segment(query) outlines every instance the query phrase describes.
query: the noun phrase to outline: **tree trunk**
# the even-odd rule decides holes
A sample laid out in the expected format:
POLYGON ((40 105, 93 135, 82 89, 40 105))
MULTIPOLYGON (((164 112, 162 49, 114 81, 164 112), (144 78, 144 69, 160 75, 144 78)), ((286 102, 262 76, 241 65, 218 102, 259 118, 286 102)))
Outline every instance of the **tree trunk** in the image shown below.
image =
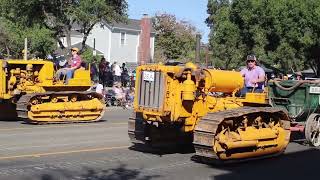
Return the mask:
POLYGON ((58 43, 60 48, 63 49, 65 49, 65 47, 63 43, 60 38, 60 37, 57 36, 56 39, 58 43))
POLYGON ((71 47, 71 32, 68 28, 66 31, 66 35, 67 47, 69 50, 71 47))
POLYGON ((90 25, 86 31, 84 31, 84 35, 81 45, 81 50, 80 51, 81 53, 85 50, 86 44, 87 39, 89 35, 95 24, 91 24, 93 25, 90 25))
POLYGON ((66 58, 69 59, 69 55, 71 58, 71 54, 68 54, 68 52, 71 48, 72 44, 71 43, 71 25, 68 25, 65 29, 65 33, 67 44, 67 46, 63 51, 66 58))
POLYGON ((89 35, 85 33, 81 44, 81 48, 80 53, 81 53, 85 50, 86 42, 88 36, 89 35))
POLYGON ((10 59, 10 50, 8 46, 7 45, 6 43, 5 46, 7 55, 7 59, 10 59))

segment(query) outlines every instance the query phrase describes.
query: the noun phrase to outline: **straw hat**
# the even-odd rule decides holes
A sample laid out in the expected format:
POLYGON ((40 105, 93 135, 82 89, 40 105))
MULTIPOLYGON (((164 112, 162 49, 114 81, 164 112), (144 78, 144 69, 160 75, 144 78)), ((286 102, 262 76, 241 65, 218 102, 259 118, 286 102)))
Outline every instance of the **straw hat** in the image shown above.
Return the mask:
POLYGON ((77 47, 73 47, 72 49, 71 47, 71 51, 76 51, 78 54, 79 50, 77 47))

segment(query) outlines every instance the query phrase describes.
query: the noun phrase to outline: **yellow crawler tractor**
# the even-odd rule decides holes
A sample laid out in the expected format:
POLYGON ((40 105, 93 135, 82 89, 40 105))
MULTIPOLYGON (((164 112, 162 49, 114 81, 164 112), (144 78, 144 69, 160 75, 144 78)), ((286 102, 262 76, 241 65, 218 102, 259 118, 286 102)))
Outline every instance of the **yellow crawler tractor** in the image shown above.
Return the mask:
POLYGON ((242 88, 244 83, 243 78, 239 72, 208 69, 200 69, 192 63, 188 63, 183 66, 149 65, 143 65, 138 67, 136 77, 136 90, 134 106, 135 117, 129 119, 128 126, 128 134, 133 144, 142 144, 154 147, 161 147, 174 144, 178 145, 194 141, 193 143, 197 156, 211 159, 226 160, 233 160, 257 158, 272 156, 282 153, 286 148, 289 142, 290 136, 290 119, 287 112, 279 108, 270 107, 266 93, 249 93, 244 97, 237 97, 236 92, 242 88))
POLYGON ((3 120, 15 119, 19 118, 29 123, 39 124, 77 122, 87 122, 98 121, 104 113, 105 109, 102 96, 94 92, 86 91, 91 87, 90 71, 85 69, 79 69, 75 70, 73 79, 72 77, 66 86, 62 80, 54 80, 54 66, 53 62, 42 60, 0 60, 0 119, 3 120))

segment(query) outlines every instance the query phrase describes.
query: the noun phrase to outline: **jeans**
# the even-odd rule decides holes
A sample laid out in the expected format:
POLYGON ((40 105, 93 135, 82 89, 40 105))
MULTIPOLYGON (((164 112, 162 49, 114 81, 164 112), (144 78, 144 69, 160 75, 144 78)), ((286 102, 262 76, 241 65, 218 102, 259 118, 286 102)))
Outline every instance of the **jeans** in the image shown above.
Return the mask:
POLYGON ((65 76, 65 83, 68 84, 68 82, 73 76, 74 71, 73 69, 63 68, 61 69, 59 69, 56 73, 56 79, 60 79, 61 75, 65 76))
POLYGON ((74 70, 72 69, 68 70, 67 69, 66 76, 66 84, 68 84, 68 82, 72 77, 73 79, 74 70))

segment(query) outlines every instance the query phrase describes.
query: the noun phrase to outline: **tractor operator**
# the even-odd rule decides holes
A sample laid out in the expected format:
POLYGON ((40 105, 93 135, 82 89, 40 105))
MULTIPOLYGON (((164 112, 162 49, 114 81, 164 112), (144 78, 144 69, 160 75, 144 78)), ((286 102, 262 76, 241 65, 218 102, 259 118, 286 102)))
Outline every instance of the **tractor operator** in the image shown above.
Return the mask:
POLYGON ((241 96, 244 96, 247 92, 251 92, 253 91, 258 93, 262 93, 264 88, 265 80, 265 72, 261 67, 257 65, 257 60, 255 55, 248 55, 246 61, 246 68, 242 69, 240 73, 241 73, 244 78, 245 82, 244 88, 240 91, 241 96))
POLYGON ((78 55, 79 49, 77 48, 71 48, 71 50, 72 56, 68 62, 68 67, 60 69, 56 72, 56 74, 55 78, 58 79, 59 79, 61 75, 67 76, 66 77, 65 81, 67 85, 70 78, 71 79, 73 76, 74 71, 79 68, 80 68, 81 64, 82 61, 80 56, 78 55))

